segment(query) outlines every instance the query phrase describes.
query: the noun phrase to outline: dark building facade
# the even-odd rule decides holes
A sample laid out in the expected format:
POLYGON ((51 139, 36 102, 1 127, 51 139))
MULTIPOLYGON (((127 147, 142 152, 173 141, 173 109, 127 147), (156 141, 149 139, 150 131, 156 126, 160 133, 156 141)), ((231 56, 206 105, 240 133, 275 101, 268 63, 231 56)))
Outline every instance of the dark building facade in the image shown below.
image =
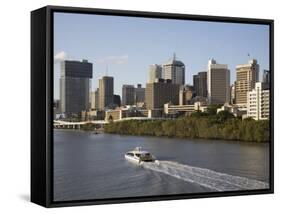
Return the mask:
POLYGON ((270 81, 270 71, 268 70, 264 70, 263 73, 263 83, 268 83, 269 85, 270 81))
POLYGON ((134 85, 123 85, 122 88, 122 104, 125 105, 134 105, 135 103, 135 89, 134 85))
POLYGON ((144 103, 145 101, 145 89, 144 87, 143 89, 141 84, 137 84, 137 88, 135 88, 135 104, 140 103, 144 103))
POLYGON ((207 97, 207 72, 203 71, 204 72, 200 72, 196 75, 193 75, 193 83, 195 94, 195 96, 206 97, 207 97))
POLYGON ((78 113, 82 111, 88 110, 90 107, 90 90, 92 75, 92 63, 90 63, 86 60, 78 61, 72 61, 66 60, 61 62, 61 66, 60 89, 60 98, 61 104, 60 102, 61 113, 71 114, 74 113, 78 113))
POLYGON ((218 64, 215 59, 210 59, 208 62, 207 82, 208 96, 208 103, 211 104, 224 104, 229 102, 230 98, 229 99, 230 93, 229 94, 230 87, 230 70, 229 70, 227 65, 225 64, 218 64))
POLYGON ((121 99, 120 95, 114 95, 113 100, 114 105, 118 106, 119 108, 121 105, 121 99))

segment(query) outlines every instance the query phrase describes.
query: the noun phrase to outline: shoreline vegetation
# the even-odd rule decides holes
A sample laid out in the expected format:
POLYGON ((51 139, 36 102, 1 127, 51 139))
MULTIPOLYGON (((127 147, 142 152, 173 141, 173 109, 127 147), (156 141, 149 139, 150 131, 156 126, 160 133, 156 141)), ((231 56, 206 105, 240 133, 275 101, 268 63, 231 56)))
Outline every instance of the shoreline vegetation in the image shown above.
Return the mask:
POLYGON ((257 142, 269 142, 270 136, 270 127, 269 120, 261 120, 257 121, 251 118, 243 119, 234 117, 234 115, 226 111, 222 111, 217 114, 214 107, 214 109, 210 109, 205 113, 198 111, 193 113, 189 116, 182 116, 176 119, 162 120, 132 120, 117 122, 111 122, 104 127, 104 132, 108 133, 126 135, 135 135, 139 136, 143 135, 147 136, 170 137, 196 139, 194 138, 203 139, 230 140, 236 141, 257 142))

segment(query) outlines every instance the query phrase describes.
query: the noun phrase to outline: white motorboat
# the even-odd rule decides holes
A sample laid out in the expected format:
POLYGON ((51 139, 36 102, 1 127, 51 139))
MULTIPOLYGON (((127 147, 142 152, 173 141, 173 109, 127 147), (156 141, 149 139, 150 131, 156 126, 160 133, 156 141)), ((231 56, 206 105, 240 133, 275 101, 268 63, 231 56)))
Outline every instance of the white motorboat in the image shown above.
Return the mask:
POLYGON ((142 150, 141 151, 141 147, 136 147, 134 150, 130 151, 125 154, 125 159, 126 159, 133 162, 140 164, 143 162, 158 162, 153 155, 152 156, 149 152, 142 150))

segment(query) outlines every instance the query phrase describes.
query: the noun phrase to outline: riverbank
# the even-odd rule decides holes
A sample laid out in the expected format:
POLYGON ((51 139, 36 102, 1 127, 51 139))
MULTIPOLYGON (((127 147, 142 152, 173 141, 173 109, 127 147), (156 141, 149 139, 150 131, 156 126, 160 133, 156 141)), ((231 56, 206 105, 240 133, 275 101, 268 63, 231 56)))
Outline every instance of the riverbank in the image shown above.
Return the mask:
POLYGON ((192 139, 196 138, 207 139, 232 140, 238 141, 257 142, 269 142, 270 130, 269 125, 269 121, 256 121, 252 119, 227 118, 222 120, 214 117, 183 117, 173 120, 165 120, 161 121, 157 120, 146 121, 136 120, 117 122, 112 122, 104 126, 104 132, 124 135, 153 136, 160 136, 192 139))

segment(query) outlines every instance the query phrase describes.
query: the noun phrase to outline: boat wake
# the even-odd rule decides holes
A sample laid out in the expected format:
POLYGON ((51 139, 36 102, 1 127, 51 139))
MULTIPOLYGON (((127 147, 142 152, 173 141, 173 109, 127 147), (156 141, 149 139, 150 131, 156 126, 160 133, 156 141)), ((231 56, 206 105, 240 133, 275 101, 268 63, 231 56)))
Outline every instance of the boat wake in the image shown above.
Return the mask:
POLYGON ((143 163, 142 166, 147 169, 155 171, 166 174, 185 181, 198 184, 198 185, 217 191, 227 191, 248 190, 261 189, 265 189, 269 188, 269 184, 265 182, 260 181, 237 176, 233 176, 228 174, 218 172, 203 168, 195 167, 174 162, 170 161, 158 161, 157 163, 147 162, 143 163))

